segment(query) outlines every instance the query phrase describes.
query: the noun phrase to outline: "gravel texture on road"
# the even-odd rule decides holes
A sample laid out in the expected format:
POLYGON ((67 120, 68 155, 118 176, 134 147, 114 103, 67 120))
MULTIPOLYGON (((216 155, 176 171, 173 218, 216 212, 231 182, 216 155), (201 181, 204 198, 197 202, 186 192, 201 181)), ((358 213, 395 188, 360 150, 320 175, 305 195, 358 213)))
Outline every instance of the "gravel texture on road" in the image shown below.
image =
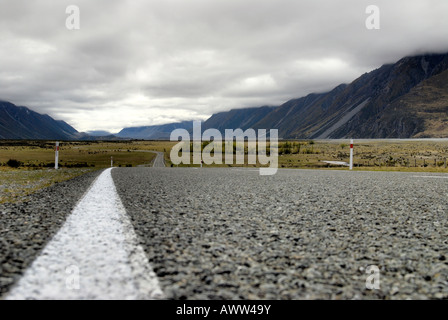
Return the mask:
POLYGON ((275 176, 260 176, 257 170, 244 169, 182 168, 119 168, 112 171, 116 187, 142 245, 167 297, 173 299, 431 299, 448 298, 448 179, 433 179, 427 174, 421 177, 415 173, 364 172, 300 170, 279 170, 275 176), (379 289, 366 289, 366 281, 372 279, 366 271, 371 264, 379 268, 379 289))
POLYGON ((58 231, 79 200, 88 189, 91 184, 101 171, 94 171, 67 181, 57 183, 28 196, 28 200, 23 202, 0 204, 0 298, 4 295, 19 278, 41 252, 44 247, 58 231))
POLYGON ((94 182, 87 192, 78 203, 60 230, 45 247, 42 252, 5 298, 12 300, 50 300, 54 299, 73 300, 133 300, 160 299, 164 297, 158 285, 157 278, 151 268, 143 249, 138 244, 138 240, 127 214, 116 192, 110 169, 106 169, 94 182))
POLYGON ((153 151, 153 153, 156 153, 156 157, 153 162, 152 165, 152 167, 165 167, 164 153, 162 152, 153 151))

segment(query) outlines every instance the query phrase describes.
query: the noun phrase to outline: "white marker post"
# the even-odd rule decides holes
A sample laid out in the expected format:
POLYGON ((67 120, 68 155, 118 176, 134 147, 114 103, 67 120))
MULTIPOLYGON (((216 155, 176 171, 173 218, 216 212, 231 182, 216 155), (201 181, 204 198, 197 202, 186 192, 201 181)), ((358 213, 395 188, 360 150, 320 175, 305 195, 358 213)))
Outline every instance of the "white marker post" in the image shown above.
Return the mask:
POLYGON ((113 157, 111 155, 111 167, 113 167, 113 157))
POLYGON ((353 139, 351 139, 350 142, 350 157, 349 170, 352 170, 353 168, 353 139))
POLYGON ((58 169, 59 152, 59 142, 56 142, 55 151, 55 169, 58 169))

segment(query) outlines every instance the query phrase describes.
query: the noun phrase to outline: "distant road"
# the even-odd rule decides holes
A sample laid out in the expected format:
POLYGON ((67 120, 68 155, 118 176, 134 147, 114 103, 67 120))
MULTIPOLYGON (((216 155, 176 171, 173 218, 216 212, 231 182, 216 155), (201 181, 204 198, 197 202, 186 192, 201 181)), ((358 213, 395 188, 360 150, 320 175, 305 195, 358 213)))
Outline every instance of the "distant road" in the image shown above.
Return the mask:
POLYGON ((153 161, 149 164, 138 165, 137 167, 165 167, 164 153, 162 152, 147 150, 131 150, 134 152, 147 152, 156 154, 156 157, 152 160, 153 161))
POLYGON ((152 167, 165 167, 164 153, 162 152, 152 151, 150 152, 156 153, 156 157, 153 162, 152 165, 152 167))

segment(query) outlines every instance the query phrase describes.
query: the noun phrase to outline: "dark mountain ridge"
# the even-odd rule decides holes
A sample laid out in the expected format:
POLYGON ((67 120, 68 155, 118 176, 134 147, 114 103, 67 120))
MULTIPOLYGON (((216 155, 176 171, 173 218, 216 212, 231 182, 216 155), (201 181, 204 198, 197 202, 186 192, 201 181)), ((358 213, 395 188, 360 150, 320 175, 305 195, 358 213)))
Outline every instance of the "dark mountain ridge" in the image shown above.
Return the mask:
POLYGON ((16 106, 10 102, 0 101, 0 139, 55 139, 66 140, 77 139, 79 135, 78 131, 65 122, 60 120, 55 120, 47 115, 43 115, 22 106, 16 106))
MULTIPOLYGON (((354 137, 361 138, 410 138, 419 134, 423 129, 419 124, 425 121, 426 114, 405 113, 401 112, 398 120, 396 116, 397 109, 402 109, 399 101, 415 87, 425 81, 446 71, 448 67, 448 54, 436 54, 403 58, 395 64, 389 64, 363 75, 348 85, 340 85, 328 93, 320 94, 312 94, 303 98, 291 100, 282 105, 254 126, 279 129, 279 136, 285 138, 312 138, 317 139, 354 137)), ((431 97, 437 101, 444 100, 441 95, 431 97)), ((448 114, 444 114, 445 119, 448 114)))
MULTIPOLYGON (((349 84, 340 84, 330 91, 323 93, 313 93, 303 97, 290 100, 277 107, 265 106, 261 107, 237 109, 214 114, 202 124, 202 130, 214 128, 224 133, 224 129, 279 129, 279 138, 288 139, 375 138, 448 138, 448 53, 443 54, 426 54, 403 58, 395 63, 384 65, 377 69, 362 75, 349 84)), ((42 115, 25 107, 18 107, 8 102, 0 101, 0 139, 59 139, 63 140, 98 139, 103 137, 92 137, 85 133, 80 133, 63 121, 57 121, 46 115, 42 115)), ((106 139, 169 139, 171 132, 175 129, 182 128, 192 132, 192 121, 184 121, 162 125, 125 128, 115 136, 107 136, 106 139)))

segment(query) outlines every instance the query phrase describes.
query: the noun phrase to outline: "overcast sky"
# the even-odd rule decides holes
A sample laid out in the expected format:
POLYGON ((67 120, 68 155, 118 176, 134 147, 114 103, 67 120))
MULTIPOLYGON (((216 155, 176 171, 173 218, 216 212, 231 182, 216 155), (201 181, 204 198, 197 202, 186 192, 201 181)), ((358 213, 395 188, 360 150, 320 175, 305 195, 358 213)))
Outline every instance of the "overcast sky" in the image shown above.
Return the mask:
POLYGON ((280 104, 290 99, 300 97, 309 93, 327 91, 341 83, 348 83, 363 74, 407 55, 430 52, 448 52, 448 0, 442 0, 342 0, 145 0, 0 0, 0 99, 27 106, 34 110, 68 122, 79 131, 98 130, 118 131, 124 127, 160 124, 183 120, 205 119, 216 112, 237 108, 280 104), (67 5, 76 5, 80 10, 80 30, 70 30, 66 27, 67 5), (366 29, 367 5, 376 5, 380 10, 380 30, 366 29))

